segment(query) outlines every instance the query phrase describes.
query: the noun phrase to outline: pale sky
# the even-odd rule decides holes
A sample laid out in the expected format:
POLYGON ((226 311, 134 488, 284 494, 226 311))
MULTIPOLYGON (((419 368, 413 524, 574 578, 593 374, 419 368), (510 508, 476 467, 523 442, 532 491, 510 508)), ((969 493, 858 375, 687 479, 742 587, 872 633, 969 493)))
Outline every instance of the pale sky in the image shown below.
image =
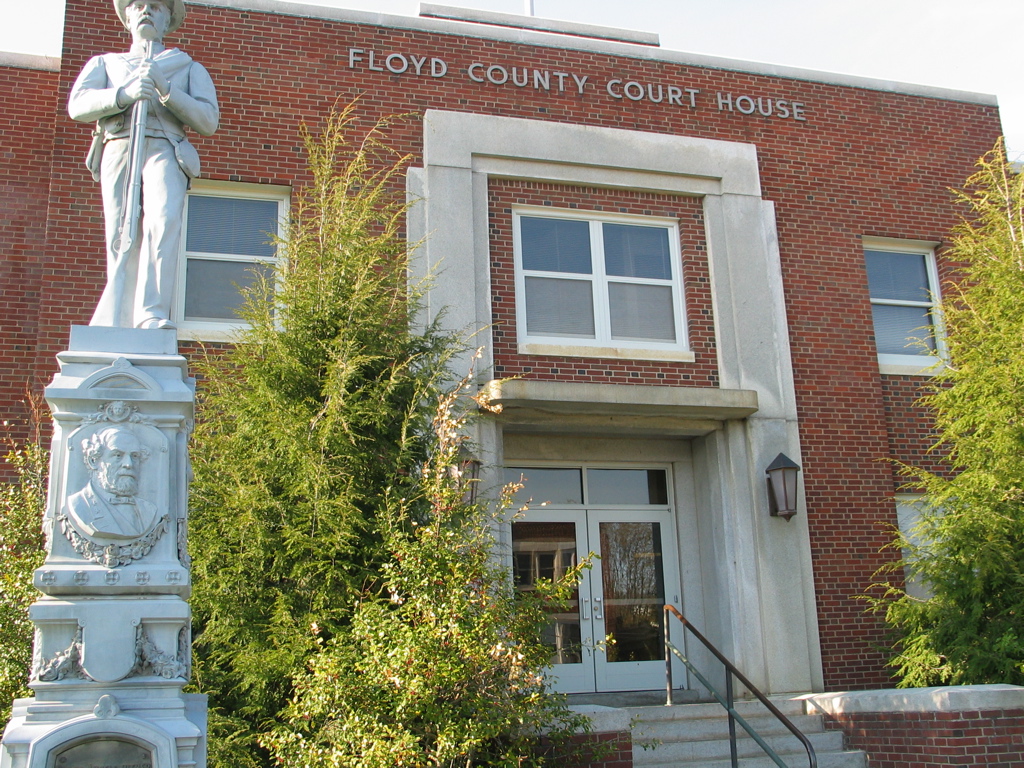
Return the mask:
MULTIPOLYGON (((741 0, 534 0, 535 16, 660 33, 662 47, 667 49, 997 95, 1012 158, 1024 159, 1024 70, 1019 53, 1024 28, 1024 0, 741 0)), ((60 56, 63 0, 3 0, 7 7, 0 15, 0 50, 60 56)), ((418 15, 419 0, 305 0, 310 3, 413 16, 418 15)), ((438 4, 522 14, 527 0, 446 0, 438 4)), ((97 8, 110 9, 109 0, 96 0, 97 8)))

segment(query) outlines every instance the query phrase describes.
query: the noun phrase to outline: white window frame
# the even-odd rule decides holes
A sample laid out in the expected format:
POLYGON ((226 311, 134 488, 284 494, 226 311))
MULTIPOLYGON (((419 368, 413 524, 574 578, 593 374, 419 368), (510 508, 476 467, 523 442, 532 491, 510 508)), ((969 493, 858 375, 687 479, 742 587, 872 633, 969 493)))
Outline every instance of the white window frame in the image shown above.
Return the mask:
POLYGON ((881 373, 904 375, 929 376, 934 374, 937 366, 941 364, 945 353, 944 328, 939 307, 941 299, 935 254, 936 242, 875 237, 862 237, 862 250, 912 254, 924 256, 931 300, 926 302, 901 301, 870 298, 871 305, 908 306, 929 308, 935 336, 935 355, 878 353, 877 357, 881 373))
MULTIPOLYGON (((926 543, 916 528, 924 512, 927 501, 923 494, 907 494, 899 493, 894 496, 899 531, 914 545, 920 546, 926 543)), ((932 596, 929 589, 916 578, 911 568, 907 565, 904 569, 905 583, 905 591, 914 598, 925 600, 932 596)), ((904 548, 902 555, 906 556, 907 552, 904 548)))
POLYGON ((520 354, 686 361, 691 363, 696 357, 689 349, 682 276, 679 222, 674 218, 532 206, 514 206, 512 210, 518 350, 520 354), (591 284, 594 310, 595 339, 527 334, 525 281, 527 276, 587 281, 591 284), (523 269, 520 221, 522 217, 585 220, 590 224, 592 273, 587 275, 523 269), (671 286, 676 340, 671 342, 636 340, 612 340, 606 288, 610 282, 671 286), (606 223, 665 228, 669 231, 671 280, 608 277, 605 273, 605 266, 602 227, 606 223))
POLYGON ((285 186, 234 182, 222 182, 198 179, 193 181, 186 199, 183 221, 175 296, 172 308, 172 318, 178 327, 178 338, 207 341, 229 341, 234 339, 236 332, 247 325, 239 320, 185 320, 185 301, 186 273, 189 258, 238 262, 263 263, 274 264, 277 260, 255 257, 248 259, 237 254, 227 254, 186 251, 186 236, 190 196, 237 198, 278 202, 278 234, 283 237, 287 231, 290 206, 290 188, 285 186))

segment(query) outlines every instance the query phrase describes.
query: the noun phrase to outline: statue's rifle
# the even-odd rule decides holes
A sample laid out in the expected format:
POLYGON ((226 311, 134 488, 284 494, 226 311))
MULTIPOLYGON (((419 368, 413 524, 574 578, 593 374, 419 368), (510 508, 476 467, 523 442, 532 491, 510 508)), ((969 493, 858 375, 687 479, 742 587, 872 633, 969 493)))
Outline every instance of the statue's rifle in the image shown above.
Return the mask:
MULTIPOLYGON (((146 136, 146 124, 148 119, 149 99, 144 97, 133 104, 129 140, 128 163, 123 200, 122 218, 117 238, 113 244, 114 260, 110 277, 116 324, 123 310, 124 297, 128 256, 137 238, 141 216, 142 171, 145 162, 146 136)), ((146 41, 144 59, 150 59, 152 55, 153 41, 146 41)))

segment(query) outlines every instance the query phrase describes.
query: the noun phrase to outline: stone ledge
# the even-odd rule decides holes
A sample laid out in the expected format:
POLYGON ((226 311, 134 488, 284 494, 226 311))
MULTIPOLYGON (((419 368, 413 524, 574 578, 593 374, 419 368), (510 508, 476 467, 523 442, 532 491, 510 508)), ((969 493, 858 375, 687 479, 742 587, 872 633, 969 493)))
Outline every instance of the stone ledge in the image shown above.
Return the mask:
POLYGON ((750 390, 731 390, 708 387, 681 387, 562 382, 514 379, 489 381, 482 389, 494 402, 510 408, 523 407, 545 407, 553 411, 608 413, 613 412, 660 414, 721 419, 745 418, 758 411, 757 392, 750 390))
POLYGON ((0 67, 5 67, 45 71, 60 72, 61 61, 60 57, 54 57, 14 52, 0 51, 0 67))
POLYGON ((588 704, 580 705, 572 705, 568 708, 574 713, 584 715, 589 718, 591 724, 590 729, 590 734, 615 733, 623 732, 627 734, 631 733, 631 714, 627 709, 588 704))
POLYGON ((503 408, 497 418, 507 428, 549 432, 615 433, 621 436, 634 435, 677 437, 704 435, 722 427, 723 421, 746 418, 758 411, 757 392, 749 390, 727 390, 712 388, 560 382, 515 379, 490 381, 480 391, 493 404, 503 408))
POLYGON ((836 715, 863 713, 928 713, 1018 709, 1024 709, 1024 687, 1002 684, 987 685, 953 686, 910 689, 895 689, 802 695, 809 713, 836 715))

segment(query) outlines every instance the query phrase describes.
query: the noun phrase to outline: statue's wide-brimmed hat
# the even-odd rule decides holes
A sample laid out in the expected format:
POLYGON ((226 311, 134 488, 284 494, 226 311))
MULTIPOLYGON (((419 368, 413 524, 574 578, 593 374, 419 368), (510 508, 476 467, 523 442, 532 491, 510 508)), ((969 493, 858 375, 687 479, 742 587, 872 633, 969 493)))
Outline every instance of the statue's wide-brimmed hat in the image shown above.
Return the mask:
MULTIPOLYGON (((170 20, 167 33, 175 31, 182 23, 186 14, 186 9, 184 0, 161 0, 167 5, 170 10, 170 20)), ((119 19, 127 27, 126 8, 133 0, 113 0, 114 7, 119 19)))

